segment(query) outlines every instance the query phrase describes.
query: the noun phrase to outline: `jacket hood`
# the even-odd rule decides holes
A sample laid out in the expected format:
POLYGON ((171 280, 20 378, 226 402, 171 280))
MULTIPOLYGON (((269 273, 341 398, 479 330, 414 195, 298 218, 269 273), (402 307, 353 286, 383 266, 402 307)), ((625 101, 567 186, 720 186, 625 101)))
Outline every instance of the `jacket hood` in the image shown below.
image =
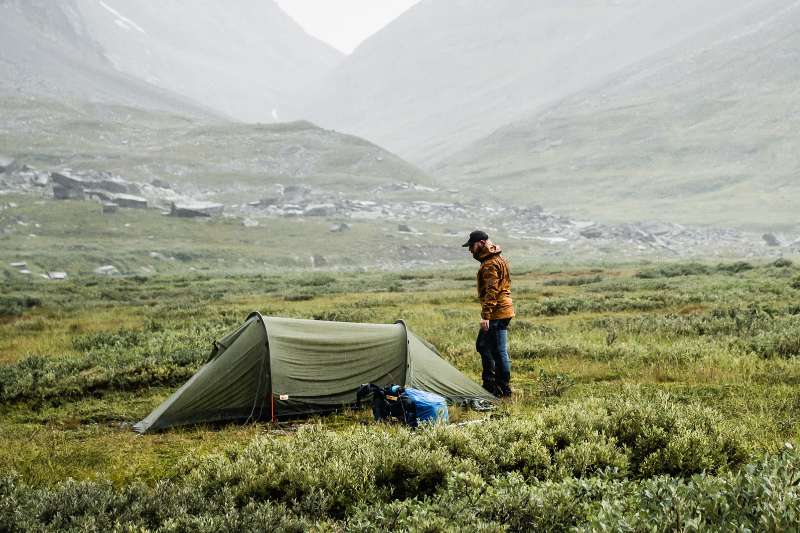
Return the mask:
POLYGON ((472 256, 478 261, 482 262, 490 257, 502 253, 502 248, 498 245, 487 239, 486 245, 477 253, 472 256))

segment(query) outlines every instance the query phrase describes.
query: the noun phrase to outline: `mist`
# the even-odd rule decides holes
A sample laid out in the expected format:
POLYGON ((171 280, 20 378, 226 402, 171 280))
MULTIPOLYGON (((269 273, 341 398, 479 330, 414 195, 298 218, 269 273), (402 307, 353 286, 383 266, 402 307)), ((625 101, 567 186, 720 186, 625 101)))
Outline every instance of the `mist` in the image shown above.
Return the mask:
MULTIPOLYGON (((58 203, 65 198, 108 204, 108 210, 147 206, 138 215, 156 225, 161 212, 236 222, 242 232, 284 223, 301 226, 302 244, 287 257, 262 258, 264 241, 246 249, 241 269, 270 268, 281 262, 297 268, 411 267, 459 261, 456 242, 469 228, 486 227, 510 240, 525 259, 603 260, 621 258, 772 257, 796 251, 800 237, 793 206, 798 195, 794 88, 798 81, 794 31, 800 14, 796 1, 778 0, 655 2, 478 0, 326 4, 241 0, 223 7, 215 2, 138 2, 70 0, 55 5, 39 0, 2 1, 2 156, 6 169, 0 181, 4 194, 58 203), (344 251, 357 236, 370 244, 356 259, 344 251)), ((176 267, 151 263, 144 235, 127 229, 137 250, 128 272, 176 267)), ((207 250, 182 267, 211 268, 218 254, 207 250)), ((81 272, 103 267, 77 255, 70 259, 81 272)), ((246 239, 231 228, 216 228, 224 241, 246 239)), ((96 231, 102 232, 109 219, 99 219, 96 231)), ((92 242, 91 235, 76 233, 73 237, 92 242)))

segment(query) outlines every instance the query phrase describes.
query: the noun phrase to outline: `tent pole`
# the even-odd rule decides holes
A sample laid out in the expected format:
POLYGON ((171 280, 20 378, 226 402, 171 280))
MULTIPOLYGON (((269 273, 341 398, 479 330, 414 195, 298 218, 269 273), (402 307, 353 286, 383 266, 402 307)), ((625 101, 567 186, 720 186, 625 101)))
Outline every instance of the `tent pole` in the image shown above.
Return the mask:
POLYGON ((270 393, 271 401, 271 421, 273 424, 277 423, 276 410, 276 405, 275 401, 274 394, 270 393))

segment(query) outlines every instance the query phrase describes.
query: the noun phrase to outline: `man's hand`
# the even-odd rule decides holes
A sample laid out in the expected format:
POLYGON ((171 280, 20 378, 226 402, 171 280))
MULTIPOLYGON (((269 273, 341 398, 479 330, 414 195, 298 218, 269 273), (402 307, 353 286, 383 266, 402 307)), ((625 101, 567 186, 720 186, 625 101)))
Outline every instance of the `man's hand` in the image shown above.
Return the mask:
POLYGON ((480 326, 482 331, 488 331, 489 329, 489 320, 484 320, 483 318, 480 322, 480 326))

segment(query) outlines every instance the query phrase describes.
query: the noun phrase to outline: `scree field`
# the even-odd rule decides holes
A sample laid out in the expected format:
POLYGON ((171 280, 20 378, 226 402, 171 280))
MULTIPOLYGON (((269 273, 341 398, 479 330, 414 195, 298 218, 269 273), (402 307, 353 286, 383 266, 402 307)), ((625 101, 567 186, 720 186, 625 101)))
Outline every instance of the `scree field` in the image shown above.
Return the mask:
POLYGON ((340 321, 390 323, 401 318, 472 379, 479 380, 479 358, 473 347, 478 318, 473 267, 405 273, 291 273, 271 275, 161 274, 145 277, 81 277, 59 282, 5 275, 0 312, 0 530, 75 531, 310 531, 566 531, 795 531, 800 517, 800 454, 800 269, 786 259, 771 263, 687 263, 572 269, 515 267, 514 294, 518 315, 510 332, 515 396, 487 414, 452 407, 450 425, 413 431, 372 421, 368 409, 288 422, 184 428, 139 437, 130 428, 201 367, 213 341, 240 324, 253 309, 269 315, 340 321))

